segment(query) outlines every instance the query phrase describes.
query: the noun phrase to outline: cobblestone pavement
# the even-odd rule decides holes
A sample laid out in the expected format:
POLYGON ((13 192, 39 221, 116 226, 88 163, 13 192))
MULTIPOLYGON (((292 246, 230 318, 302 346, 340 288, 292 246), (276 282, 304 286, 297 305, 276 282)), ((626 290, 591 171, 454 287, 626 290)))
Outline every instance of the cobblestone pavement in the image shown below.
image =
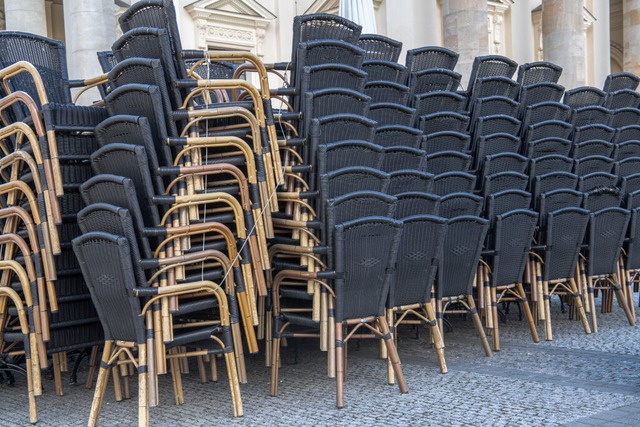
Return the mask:
MULTIPOLYGON (((270 370, 264 366, 262 354, 248 357, 247 366, 249 382, 241 386, 244 414, 242 418, 233 419, 228 386, 222 362, 218 363, 220 376, 218 383, 200 384, 194 372, 184 376, 185 406, 174 406, 170 375, 160 377, 160 406, 150 409, 150 423, 155 426, 264 425, 333 425, 510 426, 640 426, 640 341, 637 327, 630 327, 620 308, 615 307, 613 313, 599 314, 599 330, 597 334, 585 335, 579 322, 569 320, 557 303, 554 307, 554 340, 532 343, 526 323, 517 319, 517 309, 513 309, 506 324, 501 325, 502 350, 490 358, 485 356, 470 319, 456 318, 451 320, 453 329, 445 334, 445 351, 449 373, 439 374, 435 353, 428 343, 428 333, 408 328, 400 330, 399 354, 410 392, 401 395, 396 387, 385 384, 386 363, 377 357, 377 344, 366 340, 350 344, 345 392, 346 408, 335 409, 335 383, 326 376, 326 355, 316 350, 313 340, 284 348, 279 397, 269 397, 270 370)), ((81 386, 65 385, 65 397, 55 397, 52 380, 45 380, 43 395, 37 398, 40 426, 86 426, 93 392, 81 386)), ((0 384, 0 426, 26 425, 28 420, 25 379, 18 376, 15 388, 0 384)), ((134 383, 131 400, 116 403, 112 387, 108 387, 100 419, 102 426, 131 426, 137 423, 136 387, 134 383)), ((85 368, 80 371, 79 381, 84 382, 85 368)))

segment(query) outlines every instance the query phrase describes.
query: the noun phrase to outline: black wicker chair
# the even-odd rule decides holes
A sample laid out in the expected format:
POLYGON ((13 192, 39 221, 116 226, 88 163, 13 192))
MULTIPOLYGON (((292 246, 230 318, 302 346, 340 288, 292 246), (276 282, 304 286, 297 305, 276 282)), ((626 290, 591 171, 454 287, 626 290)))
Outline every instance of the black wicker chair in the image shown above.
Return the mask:
POLYGON ((402 42, 390 38, 379 34, 361 34, 356 43, 359 47, 365 51, 365 60, 374 59, 380 59, 394 62, 398 61, 402 48, 402 42))

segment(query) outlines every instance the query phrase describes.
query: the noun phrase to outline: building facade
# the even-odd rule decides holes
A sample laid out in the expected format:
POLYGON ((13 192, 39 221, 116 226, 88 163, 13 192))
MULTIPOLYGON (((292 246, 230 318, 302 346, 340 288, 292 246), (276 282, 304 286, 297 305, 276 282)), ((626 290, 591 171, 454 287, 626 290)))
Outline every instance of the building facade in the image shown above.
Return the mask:
MULTIPOLYGON (((463 83, 475 56, 491 54, 505 55, 520 63, 545 60, 559 64, 565 69, 560 82, 568 88, 585 85, 601 86, 607 74, 624 70, 640 75, 640 0, 371 0, 374 4, 378 33, 402 41, 405 49, 429 45, 444 46, 461 53, 457 71, 463 73, 463 83)), ((339 0, 174 0, 184 48, 238 50, 252 51, 267 62, 283 61, 290 58, 293 17, 300 14, 319 12, 338 13, 339 0)), ((68 53, 69 73, 72 78, 87 78, 101 73, 94 52, 109 49, 118 34, 116 17, 135 0, 0 0, 4 28, 37 33, 65 41, 68 53)))

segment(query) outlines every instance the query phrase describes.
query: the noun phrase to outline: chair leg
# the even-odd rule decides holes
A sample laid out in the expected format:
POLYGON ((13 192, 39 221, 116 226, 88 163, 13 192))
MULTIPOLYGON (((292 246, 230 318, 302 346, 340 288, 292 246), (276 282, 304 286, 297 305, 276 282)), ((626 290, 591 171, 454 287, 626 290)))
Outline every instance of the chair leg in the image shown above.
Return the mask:
POLYGON ((591 330, 589 324, 583 305, 583 299, 577 287, 576 281, 573 278, 569 280, 569 285, 574 298, 574 304, 577 310, 579 316, 583 325, 585 333, 590 334, 591 330))
MULTIPOLYGON (((387 364, 387 384, 391 385, 395 384, 395 377, 393 367, 391 360, 388 356, 388 352, 385 352, 386 356, 387 364)), ((395 325, 395 312, 391 309, 386 309, 387 323, 390 325, 395 325)), ((397 335, 391 332, 392 338, 397 351, 397 335)))
POLYGON ((614 287, 614 291, 619 304, 622 308, 626 315, 630 325, 635 327, 635 318, 632 314, 627 304, 625 296, 622 291, 620 283, 616 274, 614 274, 613 279, 615 284, 614 287))
POLYGON ((235 365, 235 357, 232 351, 224 354, 226 363, 233 405, 234 415, 235 417, 239 417, 243 416, 243 410, 240 392, 239 381, 237 373, 237 368, 235 365))
POLYGON ((526 295, 523 285, 519 282, 516 286, 516 290, 518 294, 519 303, 523 310, 525 315, 525 318, 529 326, 532 338, 535 343, 539 343, 539 338, 537 330, 526 295))
POLYGON ((497 289, 492 286, 488 286, 490 294, 490 309, 487 313, 487 317, 491 317, 493 349, 495 351, 500 351, 499 321, 498 316, 497 289))
MULTIPOLYGON (((184 399, 182 383, 180 363, 178 358, 172 357, 170 360, 170 366, 172 378, 174 392, 174 396, 176 405, 180 405, 184 404, 184 399)), ((174 354, 176 352, 172 351, 174 354)))
POLYGON ((85 388, 90 389, 92 388, 95 377, 96 368, 98 364, 98 346, 93 346, 90 354, 88 364, 89 364, 89 368, 86 379, 85 388))
POLYGON ((492 356, 492 352, 489 344, 476 308, 474 300, 472 295, 467 295, 467 303, 469 307, 469 311, 472 317, 476 331, 480 338, 484 349, 487 356, 490 357, 492 356))
POLYGON ((586 283, 588 291, 589 302, 592 331, 595 333, 598 333, 597 316, 595 305, 595 285, 591 276, 588 276, 586 283))
POLYGON ((33 345, 37 345, 35 341, 35 334, 30 334, 25 340, 25 353, 27 356, 25 360, 25 365, 27 376, 27 387, 28 395, 29 415, 30 423, 34 424, 38 422, 37 410, 34 389, 40 385, 39 380, 36 386, 36 371, 39 378, 39 369, 35 369, 30 356, 28 356, 30 352, 30 348, 33 345), (30 338, 32 342, 28 342, 30 338))
POLYGON ((345 374, 344 369, 343 324, 342 322, 335 322, 335 331, 336 375, 336 404, 337 408, 344 408, 344 379, 345 374))
POLYGON ((280 338, 275 336, 272 340, 271 361, 271 388, 270 392, 271 396, 277 396, 278 392, 279 371, 280 353, 280 338))
POLYGON ((380 315, 377 319, 379 325, 382 333, 383 339, 386 345, 388 357, 392 365, 397 381, 401 393, 406 393, 408 390, 404 376, 402 372, 400 360, 395 346, 393 342, 393 338, 389 330, 389 326, 385 317, 380 315))
POLYGON ((549 285, 548 281, 541 281, 542 285, 542 290, 541 294, 543 301, 543 309, 542 313, 544 313, 544 324, 545 340, 549 341, 553 340, 553 336, 551 320, 550 304, 550 300, 551 296, 549 293, 549 285))
POLYGON ((149 415, 148 392, 147 378, 148 374, 147 369, 147 359, 146 344, 138 344, 138 395, 139 417, 139 427, 147 427, 149 424, 149 415))
POLYGON ((444 350, 444 344, 441 332, 438 326, 433 308, 430 303, 426 303, 424 306, 425 313, 430 325, 433 343, 435 348, 441 372, 444 374, 448 372, 445 359, 444 350))
POLYGON ((328 302, 328 306, 329 310, 328 319, 329 324, 328 327, 328 355, 327 359, 328 367, 328 378, 335 378, 336 374, 336 349, 335 345, 336 341, 335 330, 336 332, 335 322, 335 318, 333 314, 333 299, 329 297, 328 302))
POLYGON ((91 409, 88 424, 89 427, 95 427, 97 424, 98 418, 104 398, 104 394, 108 381, 110 368, 107 364, 110 357, 113 345, 113 341, 106 341, 104 347, 103 354, 99 371, 91 409))
POLYGON ((60 353, 53 353, 52 358, 52 362, 54 378, 55 390, 57 396, 63 396, 64 392, 62 384, 61 369, 61 360, 60 362, 61 357, 60 353))

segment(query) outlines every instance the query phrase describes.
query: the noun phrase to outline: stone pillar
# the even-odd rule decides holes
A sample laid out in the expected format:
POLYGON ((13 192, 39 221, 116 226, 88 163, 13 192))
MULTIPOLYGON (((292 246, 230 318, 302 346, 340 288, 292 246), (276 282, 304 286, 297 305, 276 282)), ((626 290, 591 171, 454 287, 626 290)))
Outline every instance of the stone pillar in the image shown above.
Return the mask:
POLYGON ((544 60, 555 63, 563 67, 563 72, 559 82, 568 89, 585 85, 586 80, 585 57, 585 35, 583 21, 583 0, 542 0, 542 27, 544 60))
POLYGON ((624 70, 640 76, 640 51, 638 48, 640 45, 640 0, 623 0, 623 46, 624 70))
MULTIPOLYGON (((63 4, 64 8, 66 49, 69 74, 70 79, 85 79, 103 74, 96 57, 96 51, 109 50, 115 39, 115 8, 113 0, 65 0, 63 4)), ((97 93, 93 92, 82 97, 80 103, 89 103, 97 98, 97 93)))
POLYGON ((45 0, 5 0, 5 18, 7 30, 28 32, 44 36, 47 36, 47 33, 45 0))
MULTIPOLYGON (((611 61, 606 59, 610 58, 611 42, 610 13, 610 3, 608 2, 593 2, 593 15, 597 18, 593 23, 593 52, 592 56, 593 70, 593 84, 597 87, 602 87, 607 75, 611 73, 611 61)), ((636 43, 634 46, 638 46, 636 43)))
POLYGON ((531 62, 535 61, 534 42, 534 32, 532 20, 532 9, 531 0, 517 0, 511 7, 511 42, 510 57, 515 61, 520 64, 531 62))
POLYGON ((488 9, 486 1, 470 0, 443 0, 442 5, 444 36, 444 46, 459 53, 459 60, 456 70, 463 75, 462 81, 467 83, 475 57, 489 54, 488 39, 488 9))

